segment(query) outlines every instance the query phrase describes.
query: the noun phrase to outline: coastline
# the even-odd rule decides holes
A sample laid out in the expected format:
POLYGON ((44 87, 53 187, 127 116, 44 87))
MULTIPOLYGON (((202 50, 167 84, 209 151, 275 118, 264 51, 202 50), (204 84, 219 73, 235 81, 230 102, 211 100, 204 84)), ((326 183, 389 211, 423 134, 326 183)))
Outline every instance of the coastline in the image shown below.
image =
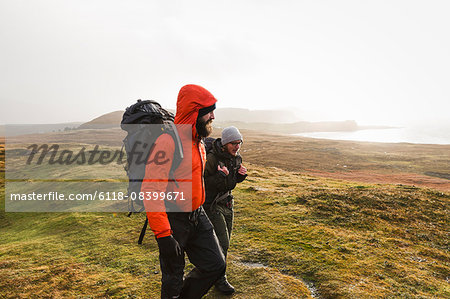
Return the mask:
POLYGON ((387 143, 406 143, 417 144, 440 145, 450 145, 450 134, 446 134, 446 130, 423 130, 407 127, 377 127, 367 126, 367 128, 352 131, 314 132, 304 132, 292 134, 292 135, 317 139, 321 139, 347 141, 370 142, 387 143))

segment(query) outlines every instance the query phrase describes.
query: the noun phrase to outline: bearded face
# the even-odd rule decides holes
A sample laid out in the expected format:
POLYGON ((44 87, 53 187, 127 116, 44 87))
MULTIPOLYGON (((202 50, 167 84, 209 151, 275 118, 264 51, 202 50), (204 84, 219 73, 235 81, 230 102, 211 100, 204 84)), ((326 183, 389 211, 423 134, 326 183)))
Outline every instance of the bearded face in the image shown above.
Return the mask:
POLYGON ((209 114, 206 115, 197 119, 196 125, 196 129, 199 136, 202 138, 209 137, 207 136, 211 135, 213 128, 212 129, 212 124, 213 118, 211 118, 209 114))

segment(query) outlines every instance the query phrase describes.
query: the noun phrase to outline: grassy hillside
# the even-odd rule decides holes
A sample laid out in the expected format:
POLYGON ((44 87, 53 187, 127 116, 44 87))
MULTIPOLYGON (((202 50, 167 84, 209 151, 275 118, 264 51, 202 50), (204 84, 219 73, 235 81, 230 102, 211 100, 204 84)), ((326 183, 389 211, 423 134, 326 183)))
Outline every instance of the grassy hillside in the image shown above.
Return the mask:
MULTIPOLYGON (((257 164, 248 162, 249 176, 235 191, 236 214, 228 267, 229 279, 237 288, 236 298, 309 298, 313 296, 325 298, 385 298, 389 297, 450 298, 449 212, 450 192, 402 185, 356 183, 308 175, 303 172, 290 171, 268 166, 272 161, 262 161, 257 164)), ((128 218, 122 213, 4 213, 4 172, 1 177, 0 222, 0 298, 33 297, 158 298, 161 277, 156 243, 149 232, 142 246, 135 244, 143 221, 143 214, 128 218)), ((225 298, 212 290, 206 298, 225 298)), ((303 148, 314 147, 314 143, 303 142, 303 148)), ((447 170, 430 167, 430 171, 443 172, 447 170)))
POLYGON ((314 282, 320 293, 324 298, 416 297, 444 297, 450 295, 448 280, 450 275, 448 246, 449 220, 448 212, 450 195, 442 192, 405 186, 379 185, 366 185, 316 178, 271 168, 267 169, 252 165, 249 181, 242 185, 237 195, 238 200, 236 233, 232 252, 242 256, 246 260, 262 263, 288 274, 314 282))

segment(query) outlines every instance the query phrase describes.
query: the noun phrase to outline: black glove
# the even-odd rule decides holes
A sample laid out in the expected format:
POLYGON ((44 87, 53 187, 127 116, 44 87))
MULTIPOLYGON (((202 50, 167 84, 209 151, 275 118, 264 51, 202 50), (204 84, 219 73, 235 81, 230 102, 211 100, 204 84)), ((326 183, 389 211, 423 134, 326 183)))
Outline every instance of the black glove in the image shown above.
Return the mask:
POLYGON ((164 257, 172 257, 181 256, 182 254, 182 250, 179 244, 175 238, 171 235, 166 237, 157 238, 158 248, 159 246, 160 255, 164 257))

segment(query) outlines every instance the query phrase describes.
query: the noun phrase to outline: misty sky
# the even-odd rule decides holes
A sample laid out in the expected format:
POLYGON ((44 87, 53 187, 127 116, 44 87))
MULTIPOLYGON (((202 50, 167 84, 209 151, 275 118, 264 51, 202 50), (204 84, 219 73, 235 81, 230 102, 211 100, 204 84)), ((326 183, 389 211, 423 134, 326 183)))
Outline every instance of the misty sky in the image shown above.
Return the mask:
POLYGON ((179 87, 192 82, 206 87, 219 99, 218 107, 236 107, 254 109, 295 109, 303 120, 355 120, 361 124, 448 123, 450 107, 450 1, 301 1, 295 0, 181 1, 49 0, 0 0, 0 77, 1 123, 49 123, 86 121, 105 113, 123 109, 138 98, 159 100, 167 108, 174 108, 179 87))

